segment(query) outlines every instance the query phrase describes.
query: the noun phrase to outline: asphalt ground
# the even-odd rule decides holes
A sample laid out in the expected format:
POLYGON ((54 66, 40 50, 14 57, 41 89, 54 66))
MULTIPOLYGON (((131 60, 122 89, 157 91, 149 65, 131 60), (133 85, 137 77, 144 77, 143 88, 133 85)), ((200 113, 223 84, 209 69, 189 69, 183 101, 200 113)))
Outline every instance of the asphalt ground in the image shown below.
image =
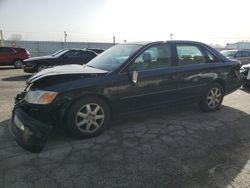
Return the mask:
POLYGON ((202 113, 196 104, 165 108, 127 115, 113 121, 107 131, 99 137, 82 140, 76 140, 67 135, 64 131, 57 129, 53 131, 44 150, 37 155, 24 150, 15 143, 8 130, 8 124, 13 106, 15 95, 24 89, 26 80, 30 75, 26 74, 21 70, 5 67, 0 67, 0 187, 36 188, 55 187, 140 187, 188 187, 192 188, 199 187, 246 187, 250 188, 250 90, 241 89, 225 97, 222 108, 218 111, 211 113, 202 113))

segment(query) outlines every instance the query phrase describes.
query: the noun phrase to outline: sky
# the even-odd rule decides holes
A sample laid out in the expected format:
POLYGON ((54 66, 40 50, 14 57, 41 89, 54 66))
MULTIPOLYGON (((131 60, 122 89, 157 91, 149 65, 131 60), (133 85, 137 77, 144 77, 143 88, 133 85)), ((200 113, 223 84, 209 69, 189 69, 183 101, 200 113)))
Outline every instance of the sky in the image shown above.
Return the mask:
POLYGON ((67 34, 67 41, 82 41, 112 42, 114 35, 117 42, 130 41, 140 41, 169 40, 172 33, 173 39, 180 40, 194 40, 208 43, 225 45, 227 43, 250 40, 250 26, 249 22, 250 16, 249 10, 250 4, 250 0, 149 0, 0 0, 0 29, 3 30, 4 39, 11 39, 15 36, 19 36, 22 40, 43 40, 64 41, 64 30, 67 34))

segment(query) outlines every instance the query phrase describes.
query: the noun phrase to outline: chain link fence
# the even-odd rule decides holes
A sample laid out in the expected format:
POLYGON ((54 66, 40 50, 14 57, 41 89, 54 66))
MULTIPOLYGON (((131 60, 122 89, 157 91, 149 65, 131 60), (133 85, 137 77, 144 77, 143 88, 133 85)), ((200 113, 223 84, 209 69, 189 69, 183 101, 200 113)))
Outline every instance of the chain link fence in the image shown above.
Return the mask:
POLYGON ((57 51, 62 49, 73 48, 82 48, 80 49, 87 48, 94 48, 107 49, 114 45, 113 43, 106 43, 86 42, 64 42, 44 41, 11 41, 5 40, 4 42, 5 46, 15 47, 19 47, 27 49, 30 53, 31 53, 32 57, 47 55, 51 54, 57 51))

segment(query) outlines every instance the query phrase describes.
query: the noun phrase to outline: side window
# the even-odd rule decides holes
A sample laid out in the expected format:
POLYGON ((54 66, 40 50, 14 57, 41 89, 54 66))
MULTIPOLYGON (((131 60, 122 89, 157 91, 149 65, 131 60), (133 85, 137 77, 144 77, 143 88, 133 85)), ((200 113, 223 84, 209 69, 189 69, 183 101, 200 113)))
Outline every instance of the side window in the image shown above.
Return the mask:
POLYGON ((96 54, 88 51, 84 52, 82 52, 81 57, 84 58, 88 59, 92 59, 97 56, 96 55, 96 54))
POLYGON ((177 54, 178 64, 180 66, 184 65, 197 64, 201 64, 206 63, 205 57, 204 56, 201 51, 197 46, 189 45, 176 45, 177 50, 177 54))
POLYGON ((242 51, 242 57, 248 57, 249 55, 247 51, 242 51))
POLYGON ((15 51, 10 48, 4 47, 3 47, 1 48, 0 49, 0 53, 13 53, 15 51))
POLYGON ((170 45, 166 44, 161 44, 147 49, 140 55, 137 57, 133 63, 135 70, 139 71, 143 70, 158 69, 156 68, 170 67, 171 65, 171 52, 170 45))
POLYGON ((218 62, 218 59, 210 52, 206 50, 207 56, 210 63, 214 63, 218 62))
POLYGON ((74 58, 80 57, 80 53, 77 51, 71 51, 67 52, 67 53, 63 55, 63 57, 74 58))
POLYGON ((246 51, 240 51, 236 53, 235 57, 248 57, 249 55, 250 54, 246 51))

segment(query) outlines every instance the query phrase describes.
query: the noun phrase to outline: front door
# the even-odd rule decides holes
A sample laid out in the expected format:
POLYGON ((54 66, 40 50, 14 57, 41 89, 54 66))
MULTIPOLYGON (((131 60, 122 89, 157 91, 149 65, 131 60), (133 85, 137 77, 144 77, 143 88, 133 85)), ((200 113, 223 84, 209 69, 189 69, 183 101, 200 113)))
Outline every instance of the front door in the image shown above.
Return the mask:
POLYGON ((129 71, 124 71, 118 75, 118 89, 120 100, 121 111, 130 111, 137 110, 156 105, 174 101, 177 100, 178 93, 177 78, 177 68, 172 63, 171 46, 165 43, 164 44, 160 44, 150 47, 137 56, 134 61, 131 62, 128 69, 129 71), (135 71, 138 73, 138 78, 136 84, 132 80, 132 72, 135 71))

